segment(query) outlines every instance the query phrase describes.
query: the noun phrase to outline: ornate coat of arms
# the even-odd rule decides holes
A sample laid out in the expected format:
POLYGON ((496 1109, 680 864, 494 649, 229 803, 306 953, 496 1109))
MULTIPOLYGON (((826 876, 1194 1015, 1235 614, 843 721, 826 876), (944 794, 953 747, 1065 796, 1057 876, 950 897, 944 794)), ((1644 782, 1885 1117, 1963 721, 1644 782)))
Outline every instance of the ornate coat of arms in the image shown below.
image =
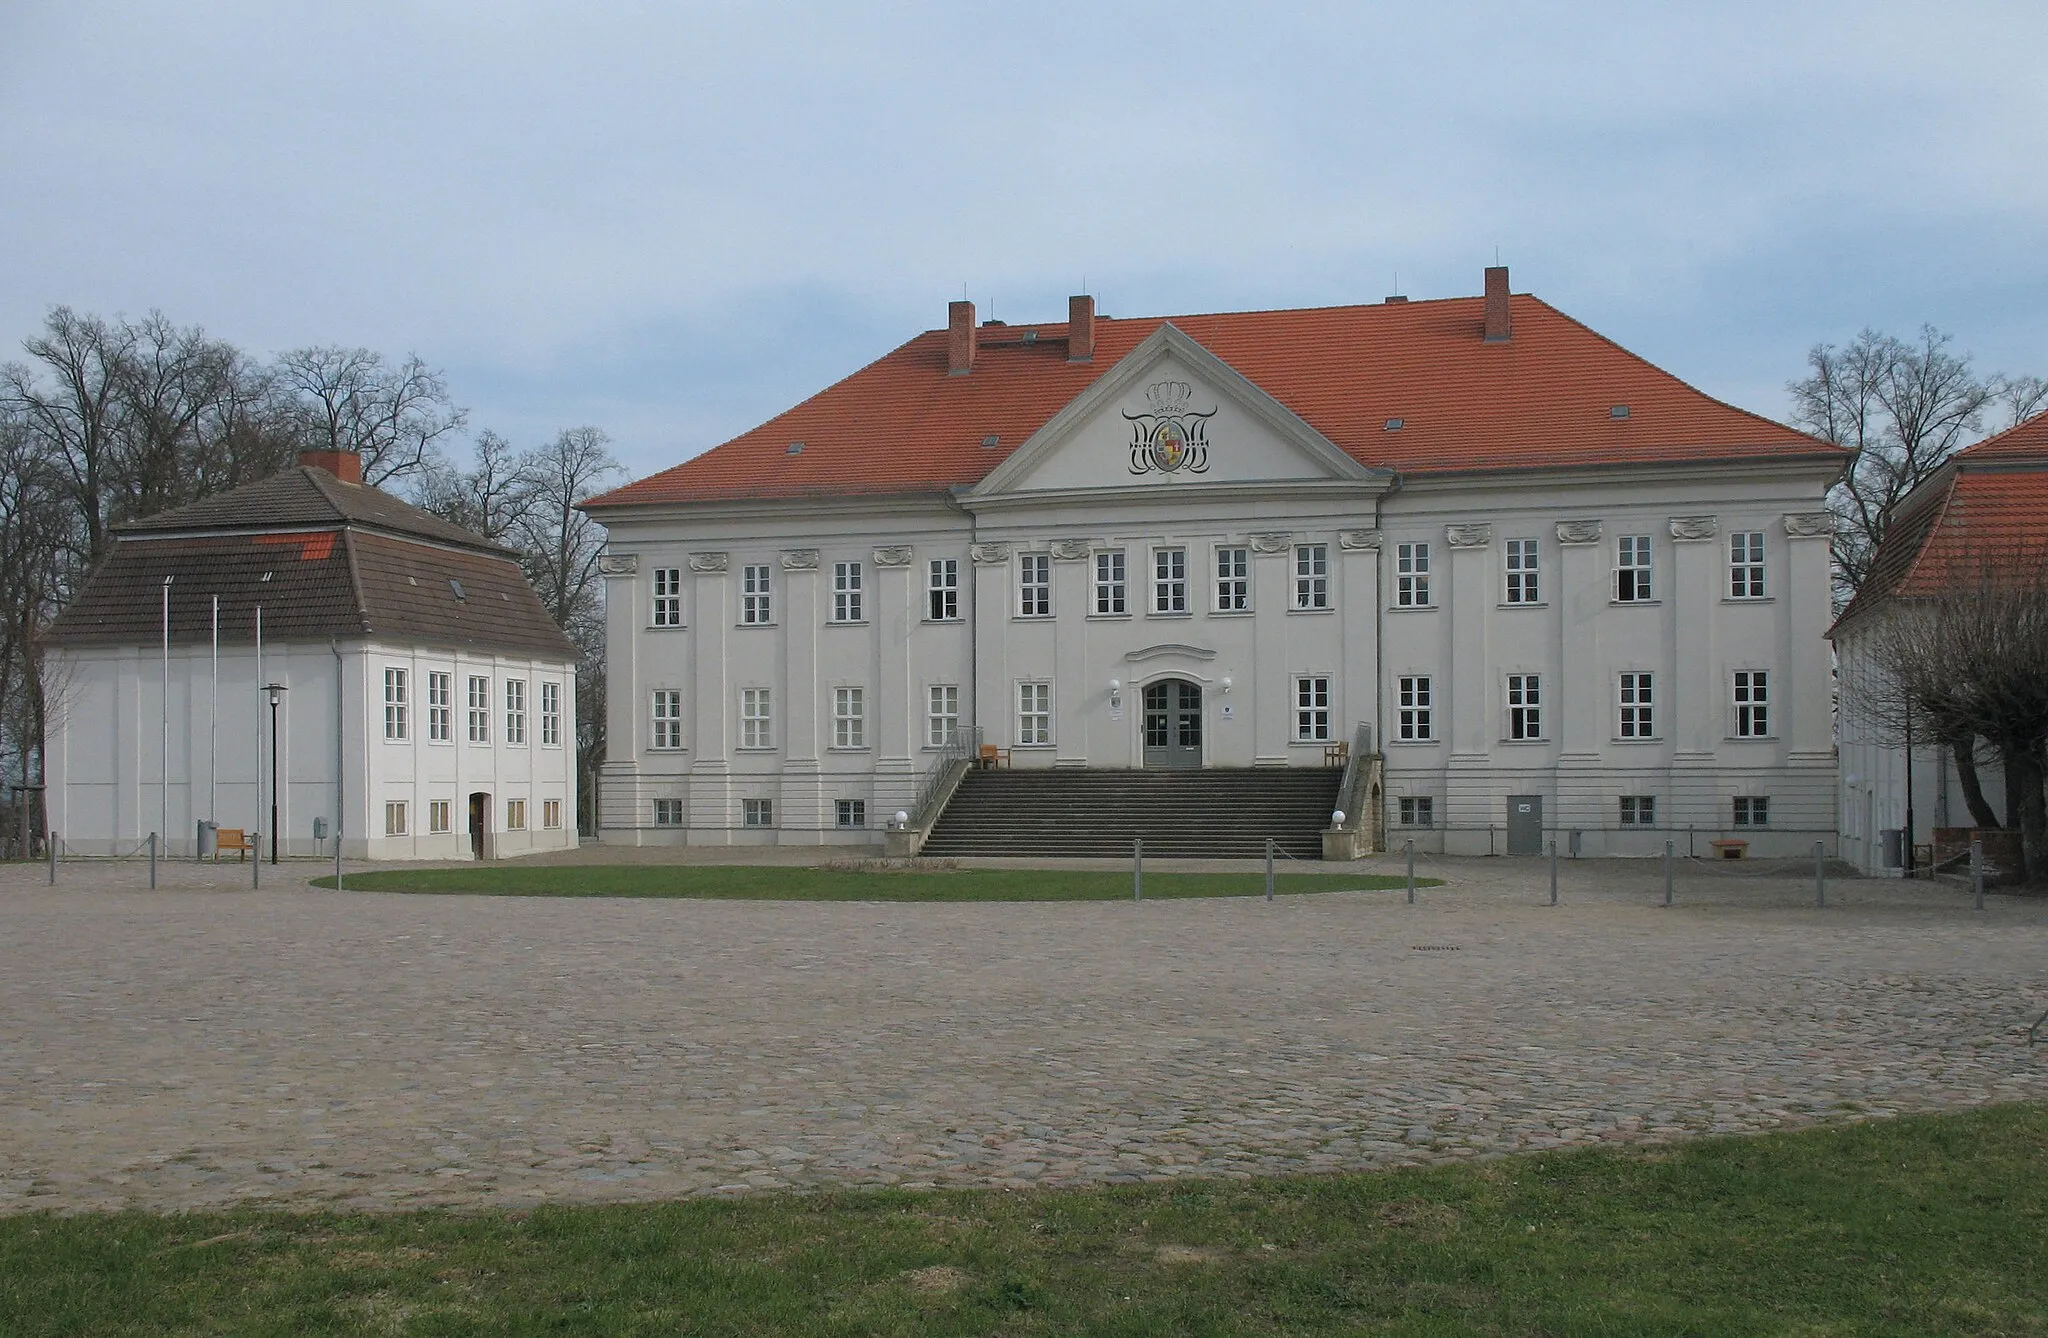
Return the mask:
POLYGON ((1196 412, 1189 408, 1193 391, 1186 382, 1165 381, 1149 385, 1144 392, 1150 411, 1133 413, 1125 410, 1122 415, 1132 426, 1129 469, 1132 474, 1185 472, 1198 475, 1208 470, 1206 431, 1206 421, 1216 415, 1218 408, 1196 412))

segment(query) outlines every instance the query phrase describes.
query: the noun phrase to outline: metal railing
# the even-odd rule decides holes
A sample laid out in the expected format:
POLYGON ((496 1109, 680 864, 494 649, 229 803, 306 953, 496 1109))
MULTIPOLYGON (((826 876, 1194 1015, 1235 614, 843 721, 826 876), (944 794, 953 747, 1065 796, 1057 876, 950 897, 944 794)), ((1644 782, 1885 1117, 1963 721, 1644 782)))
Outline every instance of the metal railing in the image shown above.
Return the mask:
POLYGON ((957 780, 956 769, 962 771, 978 757, 983 739, 983 729, 979 726, 956 729, 952 740, 939 749, 932 765, 922 777, 909 812, 908 829, 917 830, 927 827, 937 818, 936 810, 950 794, 952 787, 957 780))

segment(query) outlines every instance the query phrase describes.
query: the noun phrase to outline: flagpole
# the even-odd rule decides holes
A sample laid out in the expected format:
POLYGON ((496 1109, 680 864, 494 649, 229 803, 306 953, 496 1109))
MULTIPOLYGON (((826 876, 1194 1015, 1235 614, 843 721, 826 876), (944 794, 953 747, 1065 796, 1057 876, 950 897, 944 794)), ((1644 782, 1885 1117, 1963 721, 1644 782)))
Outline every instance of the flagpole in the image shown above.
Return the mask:
MULTIPOLYGON (((254 746, 255 762, 252 807, 259 815, 250 825, 252 829, 261 830, 261 821, 263 748, 262 725, 263 715, 260 707, 251 713, 255 725, 254 746)), ((264 682, 263 665, 262 608, 259 602, 255 609, 255 672, 254 685, 260 696, 264 682)))
POLYGON ((211 653, 211 700, 209 720, 209 822, 217 823, 217 737, 219 682, 219 597, 216 593, 212 598, 211 653))

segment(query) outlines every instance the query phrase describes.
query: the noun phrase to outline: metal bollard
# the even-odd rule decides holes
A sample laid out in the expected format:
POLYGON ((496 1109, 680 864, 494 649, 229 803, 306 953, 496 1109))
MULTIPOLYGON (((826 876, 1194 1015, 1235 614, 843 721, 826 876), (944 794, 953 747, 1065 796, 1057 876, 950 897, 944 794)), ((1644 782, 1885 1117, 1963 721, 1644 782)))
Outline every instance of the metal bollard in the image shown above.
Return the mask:
POLYGON ((1824 855, 1824 842, 1816 841, 1814 849, 1815 858, 1816 908, 1826 908, 1826 889, 1824 855))
POLYGON ((1408 904, 1413 905, 1416 901, 1415 862, 1415 846, 1412 838, 1405 842, 1406 856, 1407 882, 1406 890, 1408 904))
POLYGON ((1142 902, 1142 838, 1134 838, 1133 849, 1133 876, 1134 902, 1142 902))
POLYGON ((1984 875, 1981 840, 1973 840, 1970 848, 1971 873, 1974 895, 1974 908, 1978 911, 1984 911, 1984 875))
POLYGON ((1554 839, 1549 842, 1549 873, 1550 877, 1549 898, 1549 905, 1556 907, 1559 903, 1558 880, 1558 858, 1557 843, 1554 839))
POLYGON ((251 832, 249 839, 253 848, 251 861, 252 871, 252 890, 260 889, 261 847, 261 832, 251 832))
POLYGON ((152 832, 149 836, 149 886, 153 891, 157 886, 157 867, 158 833, 152 832))
POLYGON ((1664 853, 1664 894, 1663 905, 1669 908, 1673 903, 1673 880, 1674 842, 1667 840, 1664 853))
POLYGON ((1275 892, 1274 883, 1274 855, 1275 843, 1272 838, 1266 838, 1265 843, 1265 898, 1269 903, 1273 901, 1275 892))
POLYGON ((49 885, 55 886, 57 882, 58 856, 58 846, 59 838, 57 832, 51 831, 47 837, 49 869, 48 871, 49 885))

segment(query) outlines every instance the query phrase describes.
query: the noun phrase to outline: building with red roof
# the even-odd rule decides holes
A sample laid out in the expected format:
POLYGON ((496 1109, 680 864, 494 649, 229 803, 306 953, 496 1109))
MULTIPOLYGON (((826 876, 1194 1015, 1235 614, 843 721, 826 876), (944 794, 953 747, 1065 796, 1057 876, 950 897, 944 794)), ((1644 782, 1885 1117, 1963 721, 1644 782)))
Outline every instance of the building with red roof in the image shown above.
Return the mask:
POLYGON ((1306 309, 1116 319, 1076 296, 1063 323, 977 323, 972 303, 953 302, 948 320, 734 440, 587 503, 609 530, 610 749, 601 800, 604 840, 864 842, 901 811, 919 842, 963 736, 1015 768, 1253 770, 1365 757, 1345 826, 1445 850, 1520 850, 1569 828, 1586 851, 1651 852, 1728 833, 1800 850, 1834 829, 1825 493, 1846 462, 1843 450, 1714 399, 1509 284, 1496 266, 1478 297, 1306 309))

